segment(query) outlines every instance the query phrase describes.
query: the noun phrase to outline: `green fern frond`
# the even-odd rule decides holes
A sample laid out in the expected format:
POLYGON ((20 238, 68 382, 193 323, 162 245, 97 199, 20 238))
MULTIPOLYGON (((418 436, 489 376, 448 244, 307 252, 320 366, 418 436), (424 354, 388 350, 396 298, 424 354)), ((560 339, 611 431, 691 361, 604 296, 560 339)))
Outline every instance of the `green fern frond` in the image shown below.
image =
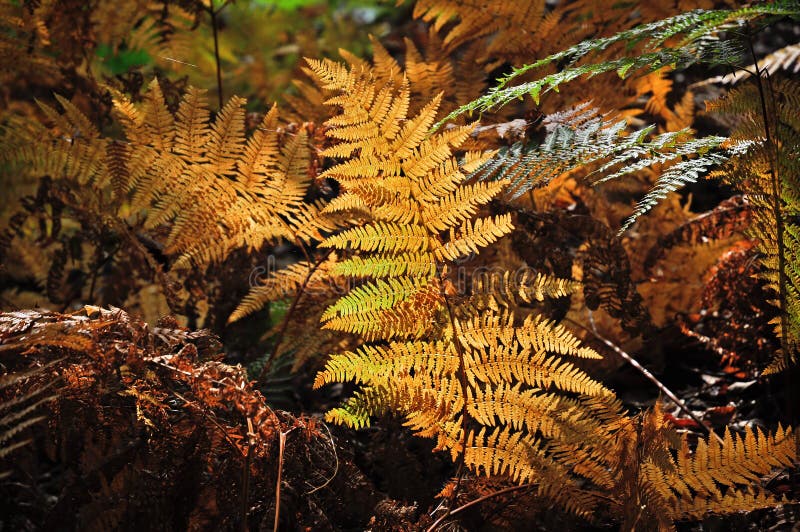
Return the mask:
POLYGON ((488 111, 529 95, 538 103, 541 94, 550 90, 557 91, 559 86, 585 76, 589 77, 608 72, 616 72, 622 78, 638 70, 653 71, 666 67, 686 66, 699 62, 709 62, 715 64, 727 64, 739 60, 741 48, 736 47, 732 49, 714 37, 720 32, 762 17, 796 16, 800 11, 795 0, 782 0, 769 4, 761 4, 733 10, 696 10, 642 25, 618 33, 612 36, 586 40, 562 51, 516 69, 511 73, 499 79, 499 83, 485 95, 462 106, 446 116, 435 125, 435 129, 465 113, 488 111), (623 44, 628 48, 641 50, 638 54, 599 63, 577 62, 592 54, 606 50, 617 44, 623 44), (556 72, 533 81, 511 86, 511 82, 530 72, 553 64, 566 65, 556 72), (679 45, 672 47, 664 44, 676 40, 679 45))

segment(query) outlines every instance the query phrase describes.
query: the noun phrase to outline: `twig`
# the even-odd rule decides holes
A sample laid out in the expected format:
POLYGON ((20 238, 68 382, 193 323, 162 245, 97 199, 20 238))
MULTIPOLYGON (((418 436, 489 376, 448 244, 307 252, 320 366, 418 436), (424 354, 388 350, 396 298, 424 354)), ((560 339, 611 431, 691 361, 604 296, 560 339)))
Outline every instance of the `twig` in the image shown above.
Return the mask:
POLYGON ((294 427, 285 432, 280 432, 279 437, 279 456, 275 496, 275 515, 274 519, 273 532, 278 532, 279 523, 280 503, 281 483, 286 437, 290 433, 297 427, 294 427))
POLYGON ((251 417, 247 417, 247 421, 248 431, 247 435, 248 443, 242 475, 242 494, 240 516, 240 527, 243 532, 247 532, 248 528, 247 523, 247 518, 249 511, 249 496, 250 474, 250 469, 252 452, 254 445, 254 437, 255 435, 251 417))
POLYGON ((567 318, 564 319, 590 333, 611 349, 648 379, 682 411, 693 420, 709 434, 714 436, 721 443, 723 443, 723 439, 710 429, 703 420, 693 412, 670 390, 662 383, 648 370, 630 355, 615 344, 601 335, 597 330, 592 313, 589 310, 588 315, 591 326, 591 330, 579 323, 567 318))
POLYGON ((457 514, 471 507, 481 503, 491 498, 505 494, 533 487, 535 485, 531 483, 524 484, 508 487, 488 494, 480 497, 461 506, 447 513, 436 520, 427 530, 427 532, 433 532, 444 520, 457 514))

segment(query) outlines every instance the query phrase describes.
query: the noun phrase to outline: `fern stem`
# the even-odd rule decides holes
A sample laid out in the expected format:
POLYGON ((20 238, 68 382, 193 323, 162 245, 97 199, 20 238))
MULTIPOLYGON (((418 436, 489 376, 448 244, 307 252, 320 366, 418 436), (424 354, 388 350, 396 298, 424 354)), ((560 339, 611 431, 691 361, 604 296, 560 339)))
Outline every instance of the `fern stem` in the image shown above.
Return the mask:
MULTIPOLYGON (((461 453, 457 470, 457 480, 450 499, 452 504, 456 499, 464 473, 465 467, 466 445, 466 422, 468 414, 467 403, 467 382, 465 362, 465 358, 462 347, 457 336, 455 321, 449 299, 445 290, 442 293, 447 310, 452 330, 454 344, 459 357, 459 370, 458 374, 462 397, 461 442, 461 453)), ((451 513, 448 506, 448 510, 442 518, 446 518, 451 513)))
POLYGON ((764 127, 766 148, 769 160, 771 185, 773 215, 775 219, 778 256, 778 277, 779 303, 781 330, 780 341, 785 363, 788 367, 791 360, 787 338, 788 324, 786 306, 788 298, 786 272, 786 260, 784 242, 784 234, 785 230, 781 207, 781 189, 776 166, 776 153, 777 147, 773 141, 768 121, 769 117, 765 92, 761 72, 752 42, 751 34, 748 34, 748 45, 754 63, 756 84, 758 89, 764 127))
POLYGON ((283 322, 279 331, 272 350, 265 362, 258 376, 257 381, 261 385, 265 384, 264 379, 274 360, 277 356, 292 317, 300 301, 311 278, 319 267, 330 255, 335 249, 331 248, 316 261, 312 266, 298 289, 298 292, 291 304, 284 317, 283 322))

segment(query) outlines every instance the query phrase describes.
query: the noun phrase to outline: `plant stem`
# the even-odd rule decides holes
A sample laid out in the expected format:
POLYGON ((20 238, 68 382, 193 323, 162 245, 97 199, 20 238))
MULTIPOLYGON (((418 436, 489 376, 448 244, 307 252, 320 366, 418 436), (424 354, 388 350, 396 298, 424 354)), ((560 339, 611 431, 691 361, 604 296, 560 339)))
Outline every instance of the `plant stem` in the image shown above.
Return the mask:
MULTIPOLYGON (((451 501, 455 501, 459 491, 465 468, 466 450, 466 422, 468 414, 467 403, 467 383, 465 361, 463 348, 459 342, 455 321, 449 300, 444 289, 442 293, 445 303, 452 330, 453 339, 453 343, 459 356, 459 370, 458 374, 462 398, 461 427, 461 453, 459 459, 459 464, 457 470, 457 480, 451 497, 451 501)), ((452 514, 449 509, 441 519, 443 519, 452 514)))
POLYGON ((209 11, 211 22, 213 35, 215 60, 219 108, 221 110, 223 106, 224 97, 223 96, 223 90, 221 70, 221 63, 219 51, 217 14, 224 8, 227 3, 222 6, 219 10, 215 10, 213 4, 213 0, 209 4, 209 11))
POLYGON ((254 437, 255 435, 251 417, 247 417, 247 424, 248 430, 247 437, 248 445, 242 472, 242 488, 240 518, 240 527, 243 532, 248 531, 247 518, 249 511, 250 470, 252 453, 254 445, 254 437))
POLYGON ((279 353, 279 349, 285 336, 289 323, 310 280, 313 275, 322 263, 329 257, 333 250, 331 249, 316 261, 309 270, 294 299, 283 320, 280 331, 279 331, 273 348, 259 374, 257 381, 263 385, 263 381, 272 363, 279 353))
POLYGON ((761 70, 753 47, 751 35, 748 34, 748 45, 754 63, 756 84, 758 89, 764 126, 765 142, 769 161, 773 215, 775 219, 778 256, 778 280, 781 333, 780 341, 785 364, 789 365, 791 358, 787 339, 788 327, 786 304, 788 300, 786 272, 786 261, 784 241, 784 234, 785 230, 781 207, 782 192, 776 165, 776 153, 777 147, 773 141, 769 123, 769 116, 766 96, 761 75, 761 70))
POLYGON ((287 436, 297 428, 299 427, 296 426, 284 432, 282 430, 279 434, 279 448, 278 467, 275 494, 275 512, 273 528, 273 532, 278 532, 279 528, 280 502, 282 475, 286 440, 287 436))

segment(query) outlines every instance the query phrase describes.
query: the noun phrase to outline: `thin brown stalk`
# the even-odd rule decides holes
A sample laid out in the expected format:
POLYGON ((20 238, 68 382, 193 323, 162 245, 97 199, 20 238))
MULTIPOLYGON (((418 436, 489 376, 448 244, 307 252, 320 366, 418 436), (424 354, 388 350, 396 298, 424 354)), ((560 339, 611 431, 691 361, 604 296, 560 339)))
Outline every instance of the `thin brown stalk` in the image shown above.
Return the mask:
POLYGON ((248 429, 247 438, 248 444, 242 474, 242 490, 240 516, 240 527, 243 532, 248 531, 247 518, 249 511, 250 470, 255 434, 251 418, 247 417, 247 424, 248 429))
POLYGON ((754 63, 755 73, 754 77, 758 90, 764 127, 766 148, 768 155, 770 170, 772 208, 776 226, 776 235, 778 255, 778 272, 779 304, 781 331, 780 341, 785 363, 789 365, 791 358, 787 339, 788 323, 786 305, 788 298, 786 270, 786 259, 784 243, 784 236, 785 230, 781 207, 782 190, 778 175, 776 161, 777 147, 773 140, 771 130, 769 126, 769 115, 767 107, 767 101, 760 69, 750 35, 748 35, 748 45, 754 63))
POLYGON ((591 334, 597 339, 606 345, 649 380, 683 412, 693 420, 704 430, 709 434, 714 436, 721 444, 723 439, 710 429, 703 420, 688 408, 684 402, 680 400, 677 396, 634 358, 618 346, 601 335, 597 330, 591 312, 589 312, 589 318, 592 329, 590 329, 579 323, 566 317, 565 320, 591 334))
MULTIPOLYGON (((459 370, 458 374, 462 398, 461 429, 461 452, 457 469, 457 480, 450 499, 451 503, 456 500, 458 494, 465 470, 466 440, 466 421, 468 416, 467 403, 467 382, 465 362, 465 357, 463 352, 463 348, 459 342, 454 316, 452 310, 447 294, 443 291, 442 293, 446 306, 452 330, 453 340, 457 352, 459 356, 459 370)), ((452 513, 448 510, 442 518, 445 518, 452 513)))
POLYGON ((277 356, 292 317, 300 301, 311 278, 322 263, 329 257, 333 250, 331 249, 318 259, 310 269, 285 315, 280 329, 277 336, 272 350, 268 356, 258 376, 257 382, 262 383, 274 360, 277 356))
POLYGON ((295 429, 293 428, 285 432, 280 432, 279 437, 279 455, 277 477, 275 495, 275 514, 274 519, 273 532, 277 532, 279 528, 280 500, 282 472, 284 459, 285 444, 287 435, 295 429))
POLYGON ((221 68, 221 63, 219 51, 218 34, 218 28, 217 15, 227 4, 227 2, 218 10, 214 8, 213 0, 209 4, 208 11, 210 15, 213 36, 216 71, 217 87, 218 93, 219 109, 222 109, 224 101, 221 68))
POLYGON ((463 511, 492 498, 509 493, 530 488, 535 485, 531 483, 526 483, 524 484, 508 487, 485 495, 458 507, 437 519, 427 530, 427 532, 433 532, 446 519, 454 516, 463 511))

